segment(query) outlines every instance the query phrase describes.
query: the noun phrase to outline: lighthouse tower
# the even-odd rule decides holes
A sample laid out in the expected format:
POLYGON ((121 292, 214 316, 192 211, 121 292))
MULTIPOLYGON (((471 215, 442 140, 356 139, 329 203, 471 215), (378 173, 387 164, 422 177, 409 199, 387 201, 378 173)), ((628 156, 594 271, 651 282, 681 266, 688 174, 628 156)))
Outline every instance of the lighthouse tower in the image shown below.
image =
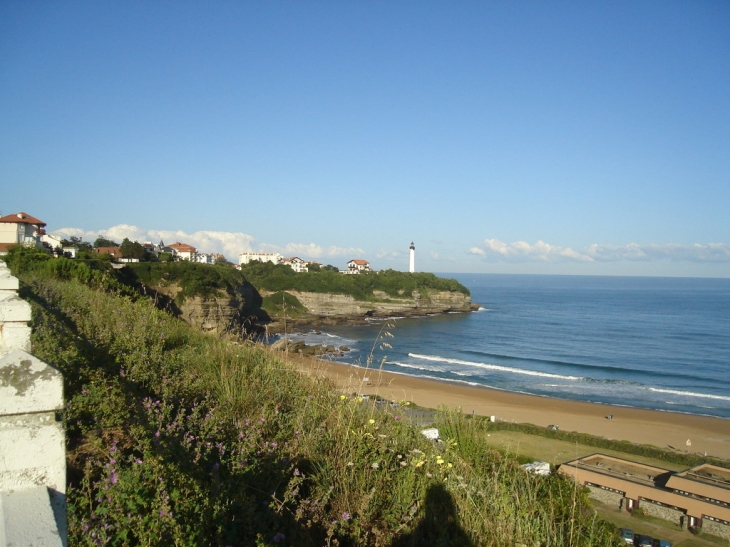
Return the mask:
POLYGON ((409 268, 409 272, 414 274, 415 270, 415 247, 413 241, 410 246, 410 253, 409 268))

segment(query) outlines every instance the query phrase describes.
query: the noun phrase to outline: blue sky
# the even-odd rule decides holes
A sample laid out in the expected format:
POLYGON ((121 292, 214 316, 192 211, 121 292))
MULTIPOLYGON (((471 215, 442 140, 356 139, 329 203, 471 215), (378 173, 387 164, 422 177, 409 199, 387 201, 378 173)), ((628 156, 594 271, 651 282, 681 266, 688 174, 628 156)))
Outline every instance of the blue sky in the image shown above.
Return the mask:
POLYGON ((543 273, 730 277, 730 3, 722 1, 650 2, 414 2, 20 2, 0 2, 0 212, 24 211, 47 222, 49 231, 89 238, 102 234, 119 238, 180 240, 233 259, 244 250, 276 251, 343 267, 351 258, 366 258, 376 268, 407 269, 409 242, 417 244, 417 270, 441 272, 543 273))

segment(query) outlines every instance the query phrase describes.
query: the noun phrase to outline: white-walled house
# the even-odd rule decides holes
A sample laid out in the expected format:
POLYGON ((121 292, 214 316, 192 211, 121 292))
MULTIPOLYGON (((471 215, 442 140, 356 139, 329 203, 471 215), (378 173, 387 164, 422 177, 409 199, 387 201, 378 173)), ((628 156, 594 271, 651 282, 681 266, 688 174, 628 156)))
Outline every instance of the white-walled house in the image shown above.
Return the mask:
POLYGON ((79 248, 75 246, 64 246, 60 237, 54 234, 43 234, 41 237, 41 242, 48 247, 55 253, 59 248, 64 256, 72 258, 76 258, 79 248))
POLYGON ((244 252, 239 254, 239 265, 247 264, 254 261, 266 262, 270 262, 274 264, 279 264, 283 261, 283 256, 278 253, 264 253, 244 252))
POLYGON ((349 273, 350 272, 354 272, 358 273, 364 271, 371 271, 371 269, 368 261, 360 259, 354 259, 347 263, 349 273))
POLYGON ((168 246, 173 250, 175 257, 181 260, 185 260, 193 262, 196 261, 197 252, 196 248, 190 245, 179 242, 174 243, 168 246))
POLYGON ((42 247, 41 236, 45 235, 45 229, 46 223, 23 212, 9 215, 0 218, 0 254, 5 254, 12 245, 21 244, 28 246, 35 246, 42 247))
POLYGON ((208 264, 214 264, 214 257, 212 254, 204 253, 198 253, 195 261, 199 263, 208 264))
POLYGON ((300 273, 308 271, 307 263, 302 259, 298 257, 290 257, 288 258, 283 258, 281 261, 282 264, 290 266, 295 272, 300 273))

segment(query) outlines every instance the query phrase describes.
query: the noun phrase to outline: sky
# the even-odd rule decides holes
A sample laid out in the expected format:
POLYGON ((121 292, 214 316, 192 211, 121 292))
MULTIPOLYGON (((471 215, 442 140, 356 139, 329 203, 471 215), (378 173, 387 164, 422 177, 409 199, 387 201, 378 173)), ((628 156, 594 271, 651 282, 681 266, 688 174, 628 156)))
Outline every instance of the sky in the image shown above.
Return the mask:
POLYGON ((278 252, 344 268, 349 259, 367 259, 374 269, 408 270, 409 243, 416 243, 416 270, 437 272, 730 277, 730 3, 723 1, 378 1, 154 1, 64 2, 7 0, 0 3, 0 213, 24 212, 46 221, 48 231, 58 235, 191 243, 202 252, 221 252, 234 262, 242 251, 278 252))

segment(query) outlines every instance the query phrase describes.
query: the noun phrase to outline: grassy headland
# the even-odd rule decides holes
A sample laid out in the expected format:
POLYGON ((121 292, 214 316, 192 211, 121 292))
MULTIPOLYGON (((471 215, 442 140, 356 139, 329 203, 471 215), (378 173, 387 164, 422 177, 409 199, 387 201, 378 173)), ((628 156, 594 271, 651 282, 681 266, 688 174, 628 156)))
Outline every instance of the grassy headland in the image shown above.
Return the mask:
POLYGON ((63 415, 68 438, 70 544, 77 545, 500 545, 618 545, 612 526, 597 519, 580 490, 559 476, 537 477, 525 473, 516 461, 488 448, 480 424, 449 412, 440 414, 437 423, 445 442, 432 444, 394 410, 383 412, 334 390, 332 384, 302 375, 266 349, 204 335, 156 308, 152 302, 91 265, 60 260, 10 265, 22 281, 21 296, 33 306, 33 353, 64 372, 66 405, 63 415))

